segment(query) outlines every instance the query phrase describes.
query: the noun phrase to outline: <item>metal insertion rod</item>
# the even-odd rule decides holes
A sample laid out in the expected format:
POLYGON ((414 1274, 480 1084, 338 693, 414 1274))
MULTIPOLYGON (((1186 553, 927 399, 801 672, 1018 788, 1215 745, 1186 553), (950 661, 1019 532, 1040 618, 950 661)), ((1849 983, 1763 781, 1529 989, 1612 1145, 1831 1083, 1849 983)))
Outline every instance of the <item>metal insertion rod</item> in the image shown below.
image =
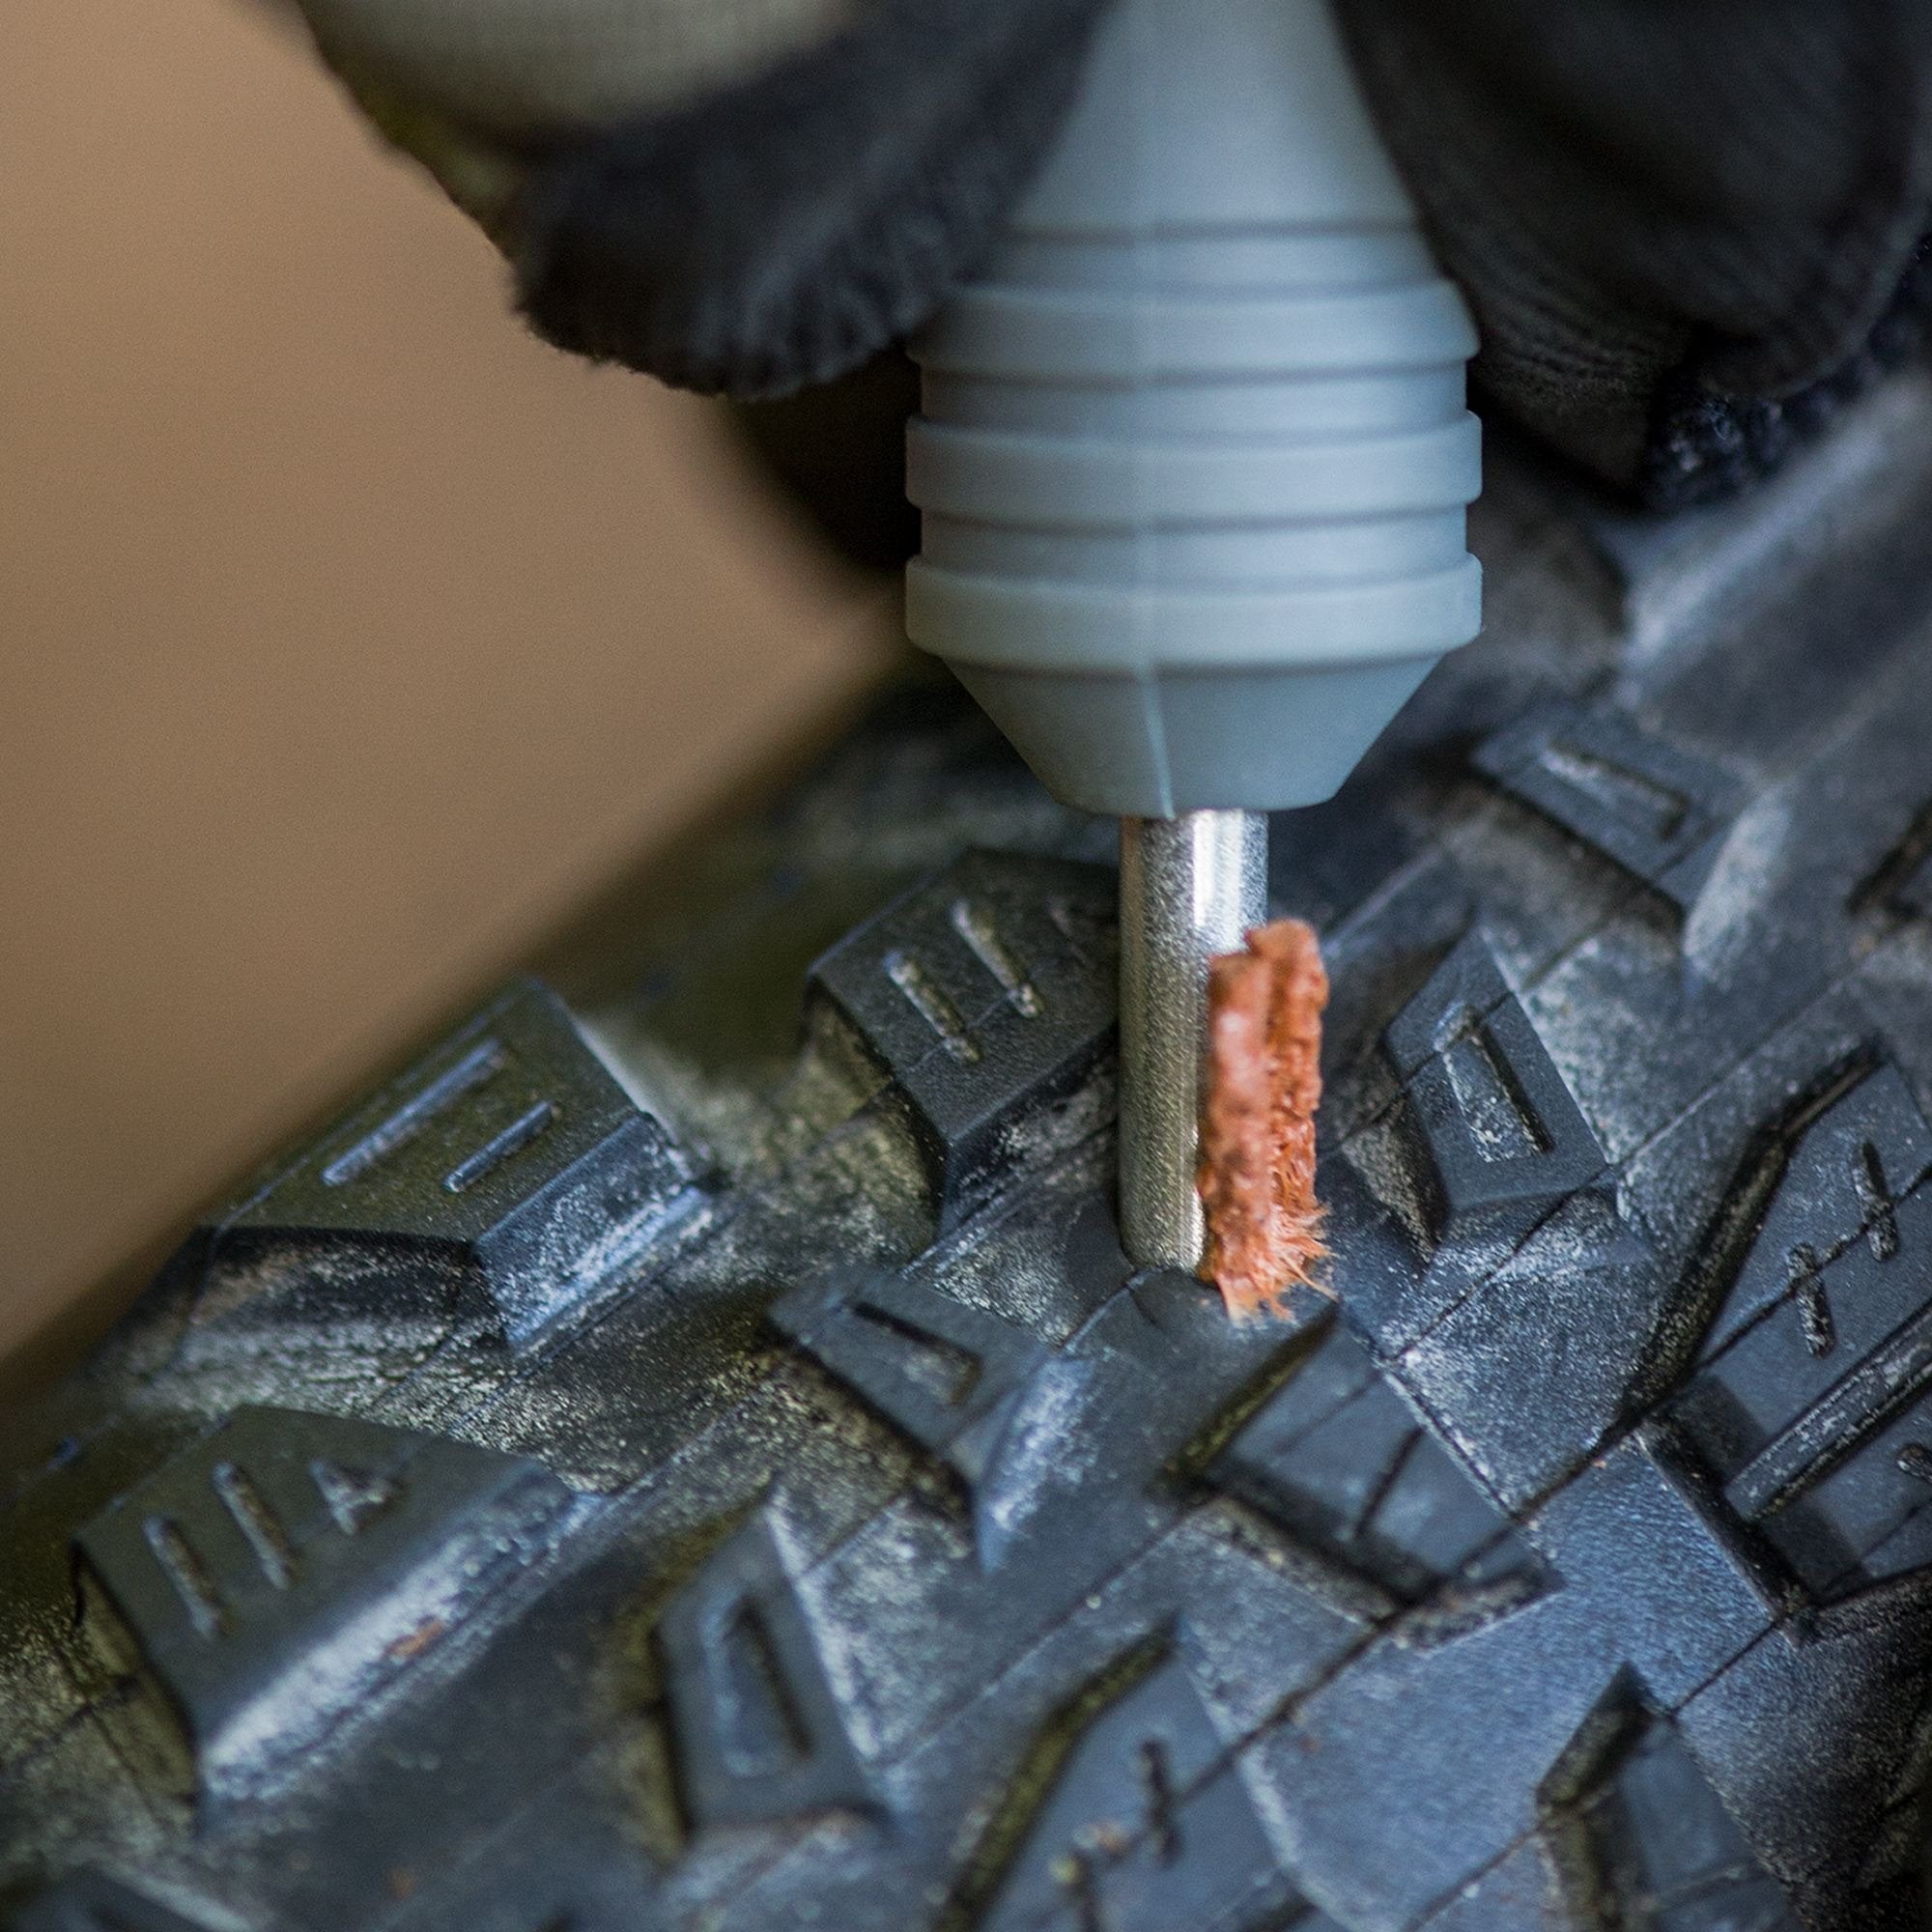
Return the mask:
POLYGON ((1208 967, 1213 955, 1239 950, 1248 931, 1266 922, 1267 819, 1262 811, 1200 810, 1172 818, 1124 817, 1122 821, 1120 885, 1120 1008, 1121 1029, 1120 1185, 1122 1236, 1128 1257, 1139 1265, 1199 1269, 1207 1234, 1197 1181, 1202 1087, 1208 1043, 1208 967))

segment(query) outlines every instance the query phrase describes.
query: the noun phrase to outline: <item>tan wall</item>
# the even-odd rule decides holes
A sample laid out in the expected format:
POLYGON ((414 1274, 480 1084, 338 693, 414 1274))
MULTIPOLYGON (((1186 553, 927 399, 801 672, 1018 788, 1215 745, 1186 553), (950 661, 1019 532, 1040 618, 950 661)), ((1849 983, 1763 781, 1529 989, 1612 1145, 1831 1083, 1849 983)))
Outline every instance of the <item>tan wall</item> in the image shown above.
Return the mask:
POLYGON ((859 586, 835 576, 749 487, 699 404, 539 348, 506 316, 500 265, 420 177, 380 153, 285 27, 233 0, 0 0, 0 1357, 18 1345, 116 1258, 276 1137, 525 940, 622 852, 728 784, 733 768, 857 673, 877 621, 859 586))

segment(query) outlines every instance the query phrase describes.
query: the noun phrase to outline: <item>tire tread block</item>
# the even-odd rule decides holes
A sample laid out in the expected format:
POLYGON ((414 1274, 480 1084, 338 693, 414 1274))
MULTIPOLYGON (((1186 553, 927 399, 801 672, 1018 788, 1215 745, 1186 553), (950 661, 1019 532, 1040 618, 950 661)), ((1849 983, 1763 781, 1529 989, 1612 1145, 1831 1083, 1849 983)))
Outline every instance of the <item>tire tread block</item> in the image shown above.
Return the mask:
POLYGON ((1897 1876, 1901 1849, 1913 1873, 1923 1876, 1924 1715, 1932 1692, 1932 1636, 1921 1596, 1880 1591, 1866 1600, 1789 1621, 1750 1647, 1676 1710, 1683 1742, 1771 1872, 1801 1903, 1807 1922, 1857 1929, 1894 1922, 1867 1916, 1860 1907, 1867 1889, 1897 1876), (1905 1843, 1883 1855, 1876 1832, 1916 1809, 1905 1843))
POLYGON ((1710 1361, 1792 1291, 1794 1258, 1807 1256, 1814 1272, 1861 1240, 1878 1261, 1895 1258, 1900 1247, 1896 1206, 1932 1172, 1932 1130, 1894 1065, 1856 1062, 1829 1085, 1839 1090, 1826 1104, 1805 1106, 1793 1125, 1780 1124, 1760 1139, 1746 1180, 1767 1197, 1750 1241, 1700 1350, 1701 1360, 1710 1361))
POLYGON ((1732 774, 1610 710, 1563 703, 1540 710, 1486 741, 1475 753, 1475 764, 1516 797, 1660 894, 1686 915, 1694 909, 1741 797, 1742 787, 1732 774))
POLYGON ((533 980, 513 986, 366 1105, 327 1131, 274 1180, 208 1234, 204 1301, 219 1305, 262 1271, 294 1272, 327 1295, 330 1253, 343 1244, 399 1260, 388 1268, 342 1270, 344 1284, 366 1275, 379 1305, 390 1296, 386 1278, 438 1256, 452 1256, 480 1286, 512 1342, 523 1343, 570 1306, 614 1256, 639 1246, 696 1202, 693 1163, 663 1122, 629 1097, 555 994, 533 980))
POLYGON ((1691 1755, 1677 1725, 1666 1716, 1638 1708, 1595 1713, 1581 1752, 1596 1760, 1587 1771, 1565 1769, 1581 1785, 1555 1807, 1545 1828, 1557 1846, 1574 1910, 1584 1923, 1600 1918, 1635 1932, 1677 1932, 1680 1927, 1719 1927, 1738 1932, 1804 1932, 1786 1890, 1765 1867, 1691 1755))
POLYGON ((1893 1068, 1850 1075, 1827 1104, 1811 1110, 1795 1135, 1764 1139, 1732 1197, 1766 1204, 1704 1343, 1698 1372, 1673 1404, 1671 1412, 1718 1481, 1728 1508, 1768 1544, 1806 1600, 1823 1604, 1932 1564, 1932 1191, 1924 1182, 1932 1135, 1893 1068))
POLYGON ((1099 867, 974 851, 895 902, 821 956, 809 975, 808 1007, 829 1016, 853 1055, 903 1113, 932 1183, 938 1230, 944 1234, 1027 1159, 1027 1126, 1078 1089, 1093 1069, 1115 1023, 1113 878, 1099 867))
POLYGON ((1507 986, 1487 933, 1477 924, 1465 930, 1382 1033, 1383 1059, 1400 1085, 1400 1100, 1385 1116, 1359 1128, 1321 1175, 1333 1251, 1348 1256, 1350 1315, 1384 1354, 1395 1355, 1495 1272, 1552 1211, 1577 1195, 1607 1189, 1609 1177, 1602 1146, 1520 1001, 1507 986))
POLYGON ((1452 1584, 1467 1589, 1530 1578, 1541 1565, 1507 1517, 1477 1486, 1378 1372, 1359 1342, 1337 1322, 1312 1355, 1244 1426, 1210 1467, 1208 1480, 1261 1511, 1300 1541, 1377 1583, 1400 1603, 1416 1604, 1452 1584))
POLYGON ((1110 1696, 1090 1687, 1088 1699, 1100 1707, 1081 1720, 1047 1786, 983 1901, 968 1916, 975 1932, 1081 1932, 1096 1924, 1112 1932, 1165 1932, 1181 1923, 1209 1932, 1247 1932, 1264 1924, 1304 1927, 1310 1923, 1278 1861, 1258 1813, 1178 1653, 1171 1652, 1147 1667, 1127 1661, 1128 1687, 1110 1696))
POLYGON ((883 1273, 854 1271, 793 1292, 769 1311, 774 1323, 926 1451, 945 1462, 962 1481, 974 1505, 981 1559, 995 1562, 1003 1546, 992 1512, 999 1500, 1002 1452, 1018 1410, 1050 1357, 1028 1330, 920 1283, 883 1273))
POLYGON ((1647 1243, 1624 1222, 1605 1196, 1586 1194, 1562 1205, 1495 1273, 1432 1325, 1394 1364, 1395 1372, 1509 1509, 1521 1510, 1578 1469, 1640 1405, 1654 1338, 1673 1308, 1675 1286, 1647 1243))
MULTIPOLYGON (((1019 1407, 971 1537, 962 1534, 943 1497, 904 1495, 830 1554, 813 1578, 826 1605, 890 1606, 890 1614, 841 1616, 857 1696, 882 1760, 893 1762, 1062 1626, 1078 1626, 1093 1593, 1195 1518, 1206 1516, 1197 1478, 1203 1458, 1227 1431, 1225 1412, 1245 1413, 1255 1390, 1270 1385, 1320 1316, 1315 1295, 1296 1321, 1241 1327, 1227 1321, 1214 1291, 1177 1273, 1156 1273, 1117 1292, 1036 1375, 1019 1407), (945 1669, 924 1669, 915 1633, 944 1633, 945 1669), (997 1538, 990 1563, 982 1537, 997 1538)), ((1321 1627, 1302 1634, 1306 1643, 1325 1643, 1338 1617, 1299 1595, 1321 1627)))
POLYGON ((1505 982, 1489 941, 1478 927, 1465 936, 1387 1029, 1386 1047, 1408 1095, 1410 1115, 1435 1174, 1447 1238, 1465 1236, 1472 1225, 1493 1216, 1520 1223, 1523 1233, 1543 1211, 1597 1180, 1605 1167, 1604 1151, 1523 1008, 1505 982))
POLYGON ((129 1749, 166 1784, 214 1794, 268 1776, 413 1661, 536 1555, 572 1506, 569 1492, 536 1463, 487 1449, 346 1418, 250 1406, 172 1459, 83 1525, 74 1538, 84 1668, 101 1686, 131 1683, 139 1692, 128 1706, 129 1749))
POLYGON ((677 1778, 685 1809, 696 1830, 756 1825, 822 1812, 870 1813, 878 1803, 773 1525, 762 1510, 720 1546, 667 1607, 657 1629, 675 1738, 677 1778))

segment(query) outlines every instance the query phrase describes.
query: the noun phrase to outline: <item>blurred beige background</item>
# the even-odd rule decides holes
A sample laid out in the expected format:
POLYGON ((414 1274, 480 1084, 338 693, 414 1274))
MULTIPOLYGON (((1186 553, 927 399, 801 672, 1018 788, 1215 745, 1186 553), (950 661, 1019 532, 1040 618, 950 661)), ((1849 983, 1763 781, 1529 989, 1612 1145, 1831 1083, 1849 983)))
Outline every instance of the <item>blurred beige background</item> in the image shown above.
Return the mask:
POLYGON ((286 27, 239 0, 0 0, 0 1354, 19 1377, 47 1356, 46 1325, 101 1273, 499 966, 638 842, 728 789, 735 770, 861 676, 880 626, 873 591, 834 572, 755 488, 701 404, 542 349, 509 318, 497 261, 418 175, 380 152, 286 27))

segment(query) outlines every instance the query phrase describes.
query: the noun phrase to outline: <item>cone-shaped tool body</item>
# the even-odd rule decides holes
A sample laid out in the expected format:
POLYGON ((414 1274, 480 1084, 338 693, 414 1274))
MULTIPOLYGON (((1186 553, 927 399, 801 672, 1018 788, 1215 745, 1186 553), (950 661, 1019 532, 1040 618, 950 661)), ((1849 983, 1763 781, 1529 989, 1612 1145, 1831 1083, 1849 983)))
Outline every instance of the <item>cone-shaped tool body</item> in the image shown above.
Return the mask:
POLYGON ((985 269, 914 346, 924 372, 923 413, 910 428, 909 493, 924 514, 923 554, 908 574, 912 638, 950 662, 1058 796, 1094 811, 1157 817, 1204 808, 1285 808, 1319 802, 1336 788, 1440 655, 1479 629, 1480 572, 1464 549, 1465 507, 1480 490, 1479 427, 1464 407, 1464 366, 1476 338, 1457 292, 1438 274, 1363 103, 1324 0, 1118 0, 1060 144, 985 269))

